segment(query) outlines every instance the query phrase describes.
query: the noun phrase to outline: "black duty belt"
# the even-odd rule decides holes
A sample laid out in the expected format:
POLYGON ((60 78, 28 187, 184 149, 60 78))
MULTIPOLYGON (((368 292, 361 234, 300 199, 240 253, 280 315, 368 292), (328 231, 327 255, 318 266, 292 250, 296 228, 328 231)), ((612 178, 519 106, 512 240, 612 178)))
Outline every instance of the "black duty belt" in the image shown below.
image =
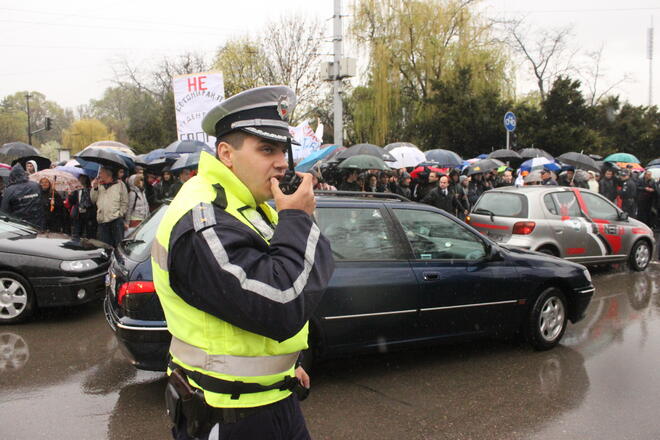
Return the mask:
POLYGON ((179 369, 184 372, 186 376, 194 381, 203 389, 211 392, 230 395, 232 400, 238 400, 241 394, 247 394, 263 392, 273 390, 277 390, 286 391, 284 390, 294 391, 299 384, 298 379, 294 376, 285 376, 283 380, 267 386, 256 383, 248 383, 240 381, 228 381, 207 375, 200 372, 189 370, 170 360, 169 367, 172 370, 179 369))

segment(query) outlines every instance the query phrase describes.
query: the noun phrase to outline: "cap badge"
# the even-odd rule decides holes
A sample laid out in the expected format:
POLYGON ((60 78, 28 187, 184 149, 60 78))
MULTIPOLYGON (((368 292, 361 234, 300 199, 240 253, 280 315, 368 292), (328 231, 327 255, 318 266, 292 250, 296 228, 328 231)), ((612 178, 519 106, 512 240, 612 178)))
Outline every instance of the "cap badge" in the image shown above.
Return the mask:
POLYGON ((282 120, 286 121, 288 120, 289 112, 289 105, 287 96, 281 95, 278 101, 277 110, 277 111, 279 115, 282 120))

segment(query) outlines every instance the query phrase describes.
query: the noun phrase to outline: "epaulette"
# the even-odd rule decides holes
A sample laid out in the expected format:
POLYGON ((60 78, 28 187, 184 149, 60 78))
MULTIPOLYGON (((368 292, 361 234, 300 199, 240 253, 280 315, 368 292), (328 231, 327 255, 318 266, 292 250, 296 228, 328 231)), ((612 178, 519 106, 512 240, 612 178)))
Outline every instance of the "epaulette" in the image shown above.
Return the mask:
POLYGON ((212 204, 206 203, 201 202, 192 209, 193 224, 195 231, 199 231, 215 225, 217 224, 212 204))

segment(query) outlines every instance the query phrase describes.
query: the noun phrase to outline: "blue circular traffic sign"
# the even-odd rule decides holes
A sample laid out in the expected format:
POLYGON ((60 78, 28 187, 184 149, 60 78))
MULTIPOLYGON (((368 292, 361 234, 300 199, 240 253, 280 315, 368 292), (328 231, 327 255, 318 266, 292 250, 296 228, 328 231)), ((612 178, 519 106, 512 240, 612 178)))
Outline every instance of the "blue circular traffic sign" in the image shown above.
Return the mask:
POLYGON ((510 132, 514 131, 516 129, 517 123, 515 114, 512 112, 507 112, 504 117, 504 121, 503 119, 505 129, 510 132))

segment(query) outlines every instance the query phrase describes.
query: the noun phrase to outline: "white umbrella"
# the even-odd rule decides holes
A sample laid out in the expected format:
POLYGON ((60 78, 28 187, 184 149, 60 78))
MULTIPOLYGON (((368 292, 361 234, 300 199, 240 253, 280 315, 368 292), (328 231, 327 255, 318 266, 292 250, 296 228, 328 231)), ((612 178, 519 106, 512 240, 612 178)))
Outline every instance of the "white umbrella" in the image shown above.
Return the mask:
POLYGON ((388 152, 396 159, 395 163, 390 165, 393 168, 400 168, 415 167, 420 163, 426 161, 426 157, 424 153, 418 149, 413 147, 402 146, 393 149, 388 152))

